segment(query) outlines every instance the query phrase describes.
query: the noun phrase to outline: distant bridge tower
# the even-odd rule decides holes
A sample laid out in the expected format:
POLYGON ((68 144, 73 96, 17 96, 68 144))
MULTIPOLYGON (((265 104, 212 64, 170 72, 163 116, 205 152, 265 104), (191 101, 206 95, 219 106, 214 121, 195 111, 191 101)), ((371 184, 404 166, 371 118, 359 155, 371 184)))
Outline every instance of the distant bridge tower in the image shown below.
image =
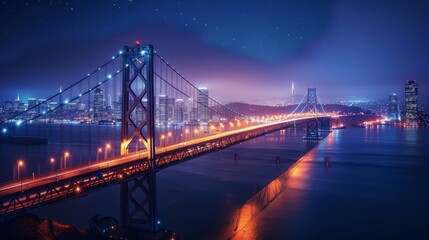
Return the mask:
POLYGON ((316 117, 318 113, 317 106, 317 97, 316 88, 308 88, 307 95, 307 104, 308 112, 311 113, 316 114, 316 117))
POLYGON ((317 103, 318 105, 317 97, 316 88, 308 88, 307 95, 307 99, 306 106, 308 113, 316 114, 315 115, 315 119, 311 121, 307 122, 307 133, 305 137, 303 138, 306 140, 321 140, 322 138, 319 133, 318 121, 317 117, 319 113, 318 114, 317 103))
POLYGON ((143 172, 141 176, 128 179, 121 183, 120 194, 120 217, 122 225, 129 226, 155 233, 158 229, 157 219, 155 159, 155 101, 153 61, 153 47, 150 45, 142 46, 138 45, 136 46, 125 46, 123 49, 123 62, 124 66, 129 66, 123 71, 122 78, 122 121, 121 144, 121 155, 126 154, 132 150, 138 141, 144 142, 148 155, 149 162, 141 164, 149 164, 148 170, 143 172))

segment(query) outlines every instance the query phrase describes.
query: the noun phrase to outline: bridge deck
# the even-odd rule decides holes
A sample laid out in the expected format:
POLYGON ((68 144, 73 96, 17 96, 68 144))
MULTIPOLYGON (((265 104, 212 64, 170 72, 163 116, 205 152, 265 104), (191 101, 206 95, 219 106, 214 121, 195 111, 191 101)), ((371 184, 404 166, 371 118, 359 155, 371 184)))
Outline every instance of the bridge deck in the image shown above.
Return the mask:
MULTIPOLYGON (((92 163, 89 165, 82 165, 62 170, 39 175, 34 178, 26 178, 19 180, 6 183, 0 185, 0 216, 4 217, 27 209, 32 208, 65 198, 74 197, 97 188, 117 183, 123 180, 140 174, 149 168, 149 162, 147 158, 147 153, 145 150, 136 152, 92 163)), ((295 121, 302 122, 315 117, 304 117, 297 119, 291 119, 278 122, 267 123, 243 128, 187 141, 180 143, 156 148, 156 168, 160 169, 181 161, 199 156, 217 149, 225 148, 230 145, 256 137, 266 133, 285 128, 295 121)))

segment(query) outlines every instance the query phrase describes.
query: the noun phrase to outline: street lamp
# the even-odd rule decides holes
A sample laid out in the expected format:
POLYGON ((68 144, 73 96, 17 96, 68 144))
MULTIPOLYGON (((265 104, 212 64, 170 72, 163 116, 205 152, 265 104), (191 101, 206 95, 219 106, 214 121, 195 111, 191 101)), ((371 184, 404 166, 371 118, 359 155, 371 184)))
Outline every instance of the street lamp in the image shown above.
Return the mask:
POLYGON ((50 158, 51 168, 51 173, 53 171, 53 167, 55 160, 54 158, 50 158))
POLYGON ((21 168, 24 164, 25 163, 21 160, 19 160, 18 163, 18 170, 17 168, 18 172, 18 180, 20 180, 21 184, 21 191, 23 191, 23 187, 22 178, 20 178, 20 166, 21 168))
POLYGON ((189 129, 185 129, 186 141, 188 139, 189 131, 189 129))
POLYGON ((64 168, 66 168, 67 158, 69 156, 69 152, 65 152, 64 155, 64 168))
POLYGON ((97 162, 99 160, 99 156, 102 151, 102 148, 98 148, 97 153, 97 160, 96 158, 97 162))
MULTIPOLYGON (((163 148, 165 145, 165 136, 163 133, 161 136, 161 140, 163 140, 164 141, 163 148)), ((161 141, 160 144, 161 146, 161 141)))
POLYGON ((18 181, 20 178, 20 166, 21 168, 24 164, 25 163, 21 160, 19 160, 17 166, 18 166, 17 171, 18 175, 17 173, 18 177, 18 181))
POLYGON ((104 156, 105 154, 104 158, 107 159, 107 151, 110 150, 111 146, 110 144, 106 144, 105 151, 104 156))
MULTIPOLYGON (((168 132, 168 136, 169 138, 173 135, 172 134, 171 132, 168 132)), ((167 141, 167 143, 171 143, 169 141, 171 140, 167 141)))

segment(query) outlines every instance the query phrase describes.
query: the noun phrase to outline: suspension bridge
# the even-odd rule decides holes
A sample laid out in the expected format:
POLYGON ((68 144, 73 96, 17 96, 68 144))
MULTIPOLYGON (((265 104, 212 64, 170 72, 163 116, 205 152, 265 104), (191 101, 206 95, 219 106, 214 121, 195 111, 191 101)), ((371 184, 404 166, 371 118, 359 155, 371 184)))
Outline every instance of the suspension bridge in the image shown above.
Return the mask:
POLYGON ((76 82, 53 95, 30 106, 25 110, 10 115, 0 121, 3 142, 13 142, 10 153, 5 154, 7 162, 13 162, 13 175, 0 183, 0 216, 2 220, 17 216, 25 211, 67 199, 82 196, 98 189, 120 183, 120 220, 123 225, 154 232, 158 231, 157 216, 156 172, 172 165, 269 133, 300 124, 307 124, 306 140, 321 140, 321 131, 330 131, 330 119, 319 102, 315 88, 310 88, 292 113, 268 117, 245 116, 222 104, 209 95, 207 88, 198 88, 155 51, 151 45, 134 45, 125 47, 104 64, 76 82))

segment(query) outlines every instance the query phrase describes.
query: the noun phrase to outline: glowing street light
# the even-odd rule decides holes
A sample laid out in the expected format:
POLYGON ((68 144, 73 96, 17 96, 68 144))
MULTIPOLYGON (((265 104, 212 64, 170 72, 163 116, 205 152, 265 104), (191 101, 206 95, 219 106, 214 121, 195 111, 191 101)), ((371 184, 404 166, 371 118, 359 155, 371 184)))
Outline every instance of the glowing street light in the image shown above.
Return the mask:
POLYGON ((18 166, 17 171, 17 175, 19 181, 20 178, 20 167, 23 167, 24 163, 22 160, 19 160, 17 166, 18 166))
POLYGON ((99 158, 100 153, 101 155, 102 149, 103 148, 98 148, 97 153, 97 157, 96 159, 98 162, 99 158))
MULTIPOLYGON (((168 132, 168 138, 172 137, 172 133, 170 132, 168 132)), ((168 140, 167 142, 168 144, 170 140, 168 140)))
POLYGON ((64 168, 66 168, 67 161, 67 157, 69 157, 69 152, 65 152, 64 155, 64 168))
POLYGON ((111 149, 111 145, 110 144, 106 144, 104 155, 105 155, 104 158, 107 159, 107 151, 111 149))
POLYGON ((55 160, 54 158, 50 158, 51 168, 51 173, 53 170, 53 168, 55 160))
MULTIPOLYGON (((161 136, 161 140, 163 140, 164 142, 163 146, 165 146, 165 135, 163 133, 161 136)), ((162 145, 161 141, 160 144, 161 145, 162 145)))

